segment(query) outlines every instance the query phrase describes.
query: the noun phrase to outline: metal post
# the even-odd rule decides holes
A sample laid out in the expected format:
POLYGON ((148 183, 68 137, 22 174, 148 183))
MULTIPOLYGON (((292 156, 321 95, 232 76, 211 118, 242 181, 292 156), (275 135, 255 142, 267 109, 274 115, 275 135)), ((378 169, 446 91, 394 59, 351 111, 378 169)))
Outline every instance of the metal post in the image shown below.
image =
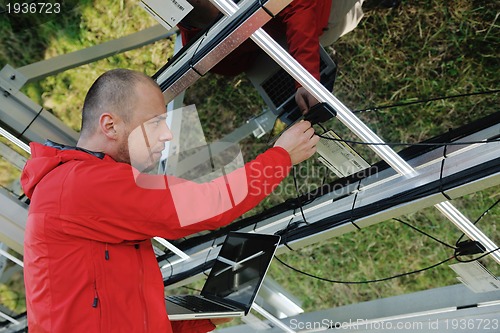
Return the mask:
POLYGON ((26 152, 30 154, 31 154, 31 152, 30 148, 27 144, 20 140, 10 133, 1 127, 0 128, 0 135, 5 137, 8 140, 26 152))
POLYGON ((6 251, 0 248, 0 255, 2 255, 9 259, 15 263, 22 267, 24 267, 24 266, 23 262, 10 254, 6 251))

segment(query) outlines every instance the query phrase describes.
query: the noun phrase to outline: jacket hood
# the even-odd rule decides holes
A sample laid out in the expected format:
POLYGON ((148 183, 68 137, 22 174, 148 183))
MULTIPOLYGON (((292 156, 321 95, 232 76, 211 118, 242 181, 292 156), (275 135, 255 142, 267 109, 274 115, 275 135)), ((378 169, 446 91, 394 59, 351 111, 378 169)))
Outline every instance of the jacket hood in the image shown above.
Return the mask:
POLYGON ((106 157, 103 153, 98 153, 89 151, 76 147, 67 146, 49 141, 44 145, 34 142, 30 143, 31 153, 31 157, 27 162, 23 169, 21 176, 21 185, 25 194, 30 198, 36 186, 47 174, 60 165, 69 161, 78 160, 89 160, 98 158, 102 159, 106 157))

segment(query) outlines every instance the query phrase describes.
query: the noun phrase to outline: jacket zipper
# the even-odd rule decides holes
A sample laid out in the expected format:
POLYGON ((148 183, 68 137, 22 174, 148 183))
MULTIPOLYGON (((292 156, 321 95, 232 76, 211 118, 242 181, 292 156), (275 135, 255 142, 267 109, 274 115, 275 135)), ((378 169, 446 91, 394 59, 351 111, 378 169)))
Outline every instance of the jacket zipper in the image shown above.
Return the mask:
POLYGON ((94 293, 94 297, 92 302, 92 306, 93 308, 97 308, 99 301, 98 293, 97 288, 97 272, 96 274, 97 268, 94 266, 96 265, 94 262, 93 271, 93 281, 94 293))
POLYGON ((105 260, 107 260, 108 262, 109 258, 108 243, 107 244, 106 242, 105 247, 105 260))
POLYGON ((146 333, 148 333, 148 316, 145 297, 143 288, 144 276, 143 261, 142 256, 140 252, 140 244, 135 244, 134 246, 136 250, 137 255, 139 264, 139 289, 141 298, 141 302, 143 310, 144 322, 144 329, 146 333))
POLYGON ((95 282, 94 283, 94 297, 92 305, 93 308, 97 308, 99 299, 98 296, 97 288, 95 282))

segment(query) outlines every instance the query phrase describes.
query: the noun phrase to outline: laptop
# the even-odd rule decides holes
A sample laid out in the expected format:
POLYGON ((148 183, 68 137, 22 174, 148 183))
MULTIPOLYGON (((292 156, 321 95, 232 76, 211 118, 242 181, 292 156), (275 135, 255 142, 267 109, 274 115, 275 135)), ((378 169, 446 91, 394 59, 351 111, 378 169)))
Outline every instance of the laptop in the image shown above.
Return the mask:
MULTIPOLYGON (((295 96, 296 88, 294 79, 290 75, 265 53, 258 56, 252 68, 246 72, 250 81, 264 101, 267 107, 283 122, 287 125, 289 125, 299 119, 302 115, 295 101, 295 96)), ((332 91, 336 77, 337 66, 324 48, 320 46, 320 81, 328 90, 332 91)), ((282 46, 286 45, 286 41, 282 40, 277 40, 282 46)))
POLYGON ((173 295, 166 297, 166 308, 170 320, 184 320, 235 317, 241 317, 247 315, 251 308, 258 293, 280 240, 280 236, 264 234, 230 232, 224 242, 202 290, 199 295, 173 295))

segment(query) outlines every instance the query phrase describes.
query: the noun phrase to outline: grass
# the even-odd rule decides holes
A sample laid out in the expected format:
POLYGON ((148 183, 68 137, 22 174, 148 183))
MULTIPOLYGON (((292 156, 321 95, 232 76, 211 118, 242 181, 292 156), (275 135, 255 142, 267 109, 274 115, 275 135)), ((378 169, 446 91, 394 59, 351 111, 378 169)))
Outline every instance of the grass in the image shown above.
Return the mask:
MULTIPOLYGON (((453 255, 453 250, 435 242, 429 238, 394 220, 389 220, 351 233, 280 256, 280 259, 294 267, 314 275, 332 280, 359 282, 380 279, 422 269, 447 259, 453 255)), ((449 285, 457 283, 454 272, 446 266, 454 261, 450 262, 427 271, 386 281, 369 283, 331 283, 309 278, 298 273, 293 272, 277 263, 272 264, 270 275, 279 283, 286 286, 293 294, 301 297, 304 309, 310 311, 375 299, 449 285)), ((453 246, 461 234, 448 220, 436 214, 435 208, 428 208, 400 219, 440 239, 453 246)), ((494 191, 484 191, 453 202, 473 220, 498 199, 499 193, 494 191)), ((496 208, 480 222, 479 228, 497 243, 500 239, 496 223, 500 210, 496 208)), ((495 274, 499 274, 500 270, 497 264, 488 258, 484 263, 495 274)))
MULTIPOLYGON (((436 97, 499 89, 499 59, 497 55, 500 31, 497 20, 500 7, 496 2, 456 0, 452 3, 418 0, 407 0, 397 9, 369 11, 357 29, 340 39, 329 51, 339 68, 333 93, 352 110, 357 110, 436 97)), ((364 281, 386 277, 427 267, 451 256, 452 251, 394 220, 385 222, 280 256, 282 260, 296 268, 329 279, 347 281, 364 281)), ((13 24, 0 16, 0 67, 7 63, 17 67, 100 43, 150 26, 155 23, 132 1, 87 1, 71 8, 70 13, 33 25, 13 24)), ((386 141, 418 142, 498 111, 498 93, 423 103, 406 107, 398 107, 358 114, 362 121, 386 141)), ((76 130, 80 127, 80 109, 87 89, 98 75, 111 68, 126 67, 152 74, 172 55, 172 40, 165 40, 143 48, 118 55, 47 78, 23 88, 25 93, 76 130)), ((324 282, 293 272, 274 261, 269 274, 293 294, 300 298, 306 311, 311 311, 457 283, 454 272, 445 264, 428 271, 382 282, 361 284, 344 284, 324 282)), ((185 104, 196 104, 208 140, 220 138, 250 118, 262 112, 263 104, 245 76, 229 78, 208 74, 186 91, 185 104)), ((460 236, 460 232, 434 209, 429 208, 400 218, 451 244, 460 236)), ((472 194, 452 202, 473 221, 499 198, 498 186, 472 194)), ((280 189, 249 215, 281 202, 293 194, 293 182, 289 177, 280 189)), ((498 206, 480 221, 479 227, 498 244, 500 240, 497 225, 499 210, 498 206)), ((266 140, 250 138, 241 143, 247 160, 267 148, 266 140)), ((318 185, 324 178, 335 179, 334 175, 327 173, 310 174, 300 180, 301 191, 318 185)), ((335 118, 326 125, 345 138, 357 139, 335 118)), ((371 163, 380 159, 367 147, 354 147, 371 163)), ((481 261, 495 274, 499 275, 499 266, 488 257, 481 261)), ((320 167, 316 162, 308 160, 306 167, 310 170, 320 167)), ((8 173, 8 182, 19 175, 8 173)), ((0 299, 8 298, 1 287, 0 299)))

